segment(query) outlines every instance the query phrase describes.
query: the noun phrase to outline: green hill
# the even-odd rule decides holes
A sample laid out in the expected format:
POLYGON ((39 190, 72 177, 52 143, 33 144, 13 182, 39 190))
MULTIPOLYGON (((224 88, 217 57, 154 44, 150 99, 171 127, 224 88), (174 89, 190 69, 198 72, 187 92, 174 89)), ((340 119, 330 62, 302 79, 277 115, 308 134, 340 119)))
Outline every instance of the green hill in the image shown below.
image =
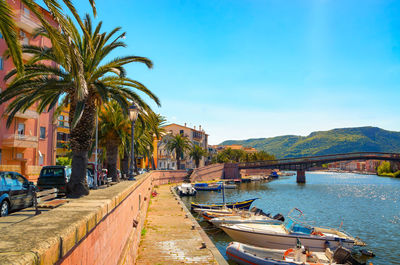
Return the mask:
POLYGON ((343 128, 326 131, 320 131, 314 132, 307 136, 300 136, 290 135, 267 138, 263 138, 243 140, 232 140, 224 141, 221 145, 241 144, 240 145, 253 147, 259 150, 263 150, 274 155, 278 158, 296 157, 333 154, 343 153, 368 151, 373 152, 400 152, 400 132, 389 131, 374 127, 359 127, 355 128, 343 128))

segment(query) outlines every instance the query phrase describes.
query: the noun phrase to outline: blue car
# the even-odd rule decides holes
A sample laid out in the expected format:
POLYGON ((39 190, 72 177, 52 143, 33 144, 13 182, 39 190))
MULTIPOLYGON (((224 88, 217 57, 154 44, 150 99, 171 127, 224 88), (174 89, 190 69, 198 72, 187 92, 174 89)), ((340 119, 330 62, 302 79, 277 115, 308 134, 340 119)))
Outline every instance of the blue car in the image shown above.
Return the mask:
POLYGON ((16 172, 12 172, 0 171, 0 216, 8 216, 9 212, 29 207, 33 205, 33 201, 36 187, 32 182, 30 182, 24 177, 20 174, 16 172))

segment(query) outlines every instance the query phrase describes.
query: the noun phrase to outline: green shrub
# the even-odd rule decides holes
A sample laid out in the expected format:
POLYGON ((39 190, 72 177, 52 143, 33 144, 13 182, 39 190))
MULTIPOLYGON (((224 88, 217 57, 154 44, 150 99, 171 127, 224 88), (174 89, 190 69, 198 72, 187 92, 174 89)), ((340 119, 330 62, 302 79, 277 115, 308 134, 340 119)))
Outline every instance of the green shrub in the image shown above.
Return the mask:
POLYGON ((72 159, 68 157, 58 157, 56 160, 56 165, 66 166, 70 166, 72 161, 72 159))

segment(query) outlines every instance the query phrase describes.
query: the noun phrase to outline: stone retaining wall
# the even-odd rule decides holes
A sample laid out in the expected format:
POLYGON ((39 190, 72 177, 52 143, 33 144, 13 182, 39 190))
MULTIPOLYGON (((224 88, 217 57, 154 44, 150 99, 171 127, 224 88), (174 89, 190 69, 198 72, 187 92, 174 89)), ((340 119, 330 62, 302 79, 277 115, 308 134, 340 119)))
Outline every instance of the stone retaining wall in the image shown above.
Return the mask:
POLYGON ((144 223, 153 184, 151 173, 137 177, 137 181, 125 181, 105 189, 91 191, 91 194, 80 199, 70 200, 67 204, 2 229, 0 236, 0 264, 94 264, 98 265, 121 264, 134 264, 141 234, 141 230, 144 223))
POLYGON ((187 175, 187 171, 185 170, 155 170, 150 173, 153 179, 154 185, 160 185, 172 183, 182 183, 187 175))
POLYGON ((192 173, 190 178, 192 182, 199 181, 207 181, 221 179, 224 177, 224 164, 213 164, 211 165, 194 169, 193 173, 192 173))

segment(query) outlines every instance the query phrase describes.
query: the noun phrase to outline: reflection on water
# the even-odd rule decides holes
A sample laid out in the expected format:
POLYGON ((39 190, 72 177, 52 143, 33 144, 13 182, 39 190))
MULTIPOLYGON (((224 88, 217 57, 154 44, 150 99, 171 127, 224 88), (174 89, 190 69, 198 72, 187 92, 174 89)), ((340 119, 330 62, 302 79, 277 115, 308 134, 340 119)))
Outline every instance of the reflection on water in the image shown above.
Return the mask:
MULTIPOLYGON (((296 176, 283 177, 275 181, 242 183, 238 189, 225 191, 226 201, 238 201, 253 198, 261 198, 252 205, 274 214, 279 213, 286 215, 294 206, 304 211, 306 221, 323 226, 339 227, 341 222, 343 222, 342 228, 351 234, 359 237, 368 244, 368 248, 376 254, 375 258, 368 260, 376 264, 400 264, 400 179, 384 178, 371 175, 361 175, 346 173, 336 173, 314 172, 306 174, 307 183, 302 185, 296 184, 296 176)), ((231 240, 228 236, 205 222, 200 222, 224 256, 226 247, 231 240)), ((205 203, 222 202, 222 192, 198 192, 196 197, 183 197, 184 202, 190 205, 190 201, 205 203)))

